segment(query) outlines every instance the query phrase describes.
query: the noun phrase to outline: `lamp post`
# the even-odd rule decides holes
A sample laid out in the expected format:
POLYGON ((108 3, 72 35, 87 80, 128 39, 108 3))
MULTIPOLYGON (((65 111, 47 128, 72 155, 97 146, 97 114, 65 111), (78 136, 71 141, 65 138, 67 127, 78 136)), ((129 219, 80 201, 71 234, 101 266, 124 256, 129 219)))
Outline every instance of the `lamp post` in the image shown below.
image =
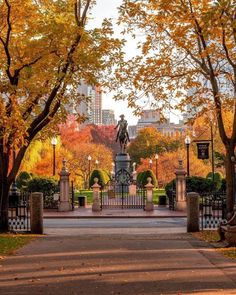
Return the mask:
POLYGON ((116 163, 112 162, 112 167, 111 174, 113 180, 115 177, 115 164, 116 163))
POLYGON ((89 187, 90 176, 91 170, 91 163, 92 157, 89 155, 87 159, 88 159, 88 165, 89 163, 88 168, 89 171, 88 176, 88 189, 89 187))
POLYGON ((158 159, 159 157, 157 153, 156 153, 154 159, 155 157, 156 170, 156 174, 157 184, 158 186, 158 159))
POLYGON ((189 161, 189 148, 191 141, 190 137, 188 136, 186 136, 185 141, 185 143, 187 151, 187 176, 189 177, 190 176, 189 161))
POLYGON ((152 166, 153 162, 151 158, 149 161, 149 166, 150 170, 152 170, 152 166))
POLYGON ((57 141, 56 137, 54 137, 51 139, 51 143, 53 148, 53 176, 55 176, 56 172, 55 174, 56 170, 56 155, 55 151, 57 143, 57 141))
POLYGON ((213 130, 213 124, 211 121, 211 146, 212 162, 212 179, 214 182, 214 177, 215 171, 214 166, 215 168, 214 159, 214 145, 213 130))

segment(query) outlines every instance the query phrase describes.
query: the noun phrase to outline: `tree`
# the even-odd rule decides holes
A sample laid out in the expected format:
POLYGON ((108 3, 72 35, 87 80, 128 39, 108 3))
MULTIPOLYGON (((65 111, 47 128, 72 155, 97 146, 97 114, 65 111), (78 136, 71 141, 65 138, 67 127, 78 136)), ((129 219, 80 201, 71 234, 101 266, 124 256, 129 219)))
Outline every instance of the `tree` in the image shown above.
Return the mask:
MULTIPOLYGON (((178 166, 178 160, 180 156, 182 158, 186 166, 187 161, 186 160, 186 151, 183 149, 179 149, 178 152, 169 152, 159 155, 158 164, 158 182, 160 186, 164 186, 174 178, 176 169, 178 166)), ((211 167, 209 163, 203 161, 198 159, 192 150, 190 150, 190 175, 193 176, 204 176, 204 177, 211 171, 211 167)), ((141 164, 137 167, 137 172, 145 171, 143 170, 149 169, 150 165, 149 162, 149 158, 145 159, 141 159, 141 164)), ((154 173, 156 173, 155 166, 156 165, 153 165, 152 169, 154 173)))
MULTIPOLYGON (((34 175, 52 177, 53 170, 53 154, 51 140, 47 139, 48 140, 36 140, 32 142, 26 153, 21 165, 20 169, 23 171, 27 171, 33 173, 34 175)), ((62 163, 63 159, 70 160, 73 158, 72 154, 66 147, 62 145, 60 137, 58 135, 57 140, 57 144, 55 148, 55 162, 56 174, 53 178, 59 181, 59 177, 58 173, 61 171, 62 163)))
POLYGON ((144 158, 151 157, 156 153, 160 154, 165 152, 176 151, 181 145, 181 140, 179 137, 175 136, 176 137, 171 137, 163 135, 154 128, 152 127, 148 127, 140 130, 137 136, 130 144, 128 148, 128 152, 130 153, 131 157, 135 162, 140 163, 141 158, 144 158))
POLYGON ((91 124, 86 126, 82 126, 76 122, 76 118, 70 117, 65 124, 61 124, 60 129, 61 138, 64 145, 65 145, 69 148, 74 145, 75 142, 85 142, 89 143, 102 144, 109 148, 113 151, 113 155, 119 151, 119 145, 115 141, 116 135, 116 131, 113 125, 107 126, 99 126, 91 124))
MULTIPOLYGON (((146 35, 139 44, 141 55, 134 58, 118 69, 116 74, 117 84, 112 81, 114 88, 121 83, 129 93, 126 97, 131 105, 136 104, 141 94, 156 97, 156 104, 153 100, 153 105, 160 105, 161 101, 163 107, 171 107, 172 100, 182 111, 187 104, 196 110, 196 114, 207 113, 209 118, 212 113, 212 119, 217 121, 220 137, 225 147, 226 155, 227 203, 228 218, 233 214, 235 189, 234 176, 234 165, 233 161, 236 138, 236 115, 235 111, 236 101, 236 58, 235 1, 218 0, 214 1, 208 0, 197 1, 189 0, 179 0, 173 1, 159 0, 133 1, 124 1, 120 9, 120 22, 125 22, 128 32, 134 34, 141 31, 146 35), (223 110, 233 110, 233 119, 229 134, 227 134, 223 114, 223 110)), ((121 92, 118 96, 124 98, 121 92)))
POLYGON ((88 20, 88 13, 95 1, 91 0, 39 1, 25 0, 20 4, 16 1, 0 0, 0 75, 1 79, 0 90, 0 231, 8 231, 8 195, 10 187, 18 171, 29 144, 43 129, 45 134, 52 129, 53 123, 57 123, 66 117, 66 104, 78 103, 77 84, 83 79, 90 84, 98 84, 106 75, 106 71, 117 62, 120 56, 120 46, 122 42, 111 38, 113 32, 109 21, 105 19, 102 28, 90 30, 84 29, 88 20), (15 153, 15 161, 11 167, 9 163, 11 155, 15 153))
POLYGON ((88 183, 89 179, 89 171, 90 175, 96 167, 96 160, 100 161, 97 167, 107 171, 111 171, 112 165, 112 151, 103 145, 88 143, 83 143, 79 142, 81 143, 76 143, 71 151, 73 155, 72 159, 68 161, 68 168, 71 173, 71 178, 75 178, 77 176, 81 178, 85 187, 88 183), (89 154, 91 156, 90 167, 90 172, 89 169, 89 163, 88 158, 89 154))

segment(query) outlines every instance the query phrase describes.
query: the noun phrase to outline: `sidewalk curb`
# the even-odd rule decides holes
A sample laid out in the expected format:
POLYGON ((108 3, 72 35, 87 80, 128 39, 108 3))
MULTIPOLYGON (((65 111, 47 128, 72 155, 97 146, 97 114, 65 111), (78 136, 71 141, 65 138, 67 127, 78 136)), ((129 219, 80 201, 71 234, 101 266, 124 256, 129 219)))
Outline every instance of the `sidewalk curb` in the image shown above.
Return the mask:
POLYGON ((123 218, 184 218, 188 217, 185 215, 181 215, 165 216, 129 216, 111 215, 113 216, 108 215, 102 216, 104 215, 96 216, 82 216, 84 215, 78 216, 54 216, 50 215, 48 216, 43 216, 43 219, 94 219, 105 218, 109 219, 116 218, 116 219, 123 218))

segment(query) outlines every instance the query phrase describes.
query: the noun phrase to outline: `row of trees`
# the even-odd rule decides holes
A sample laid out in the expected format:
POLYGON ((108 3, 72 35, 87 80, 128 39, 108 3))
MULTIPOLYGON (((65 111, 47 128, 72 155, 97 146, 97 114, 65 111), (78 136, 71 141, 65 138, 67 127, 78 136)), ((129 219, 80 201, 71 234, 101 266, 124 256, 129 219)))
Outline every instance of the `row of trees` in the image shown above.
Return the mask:
POLYGON ((139 112, 139 98, 145 96, 153 97, 152 107, 165 108, 178 108, 182 111, 187 104, 195 111, 195 115, 205 114, 217 123, 219 134, 224 146, 227 184, 227 209, 230 216, 233 212, 235 188, 234 179, 234 152, 236 140, 236 61, 235 2, 220 0, 213 1, 209 0, 200 1, 186 0, 167 1, 163 0, 124 0, 120 10, 119 23, 125 23, 127 29, 123 33, 130 33, 134 36, 141 31, 144 35, 138 46, 142 53, 127 62, 121 50, 124 41, 112 38, 113 31, 110 22, 105 20, 101 28, 86 31, 86 25, 89 20, 88 14, 95 1, 91 0, 43 1, 24 0, 19 6, 17 1, 0 0, 0 74, 1 78, 0 89, 0 230, 8 230, 8 193, 13 180, 16 176, 29 145, 37 136, 52 133, 60 121, 66 118, 66 105, 80 102, 76 87, 82 78, 89 84, 103 83, 108 76, 111 89, 120 90, 116 98, 127 99, 130 106, 136 106, 139 112), (225 109, 233 112, 229 131, 223 113, 225 109), (14 153, 16 160, 11 164, 10 159, 14 153), (116 65, 114 77, 110 74, 116 65))
MULTIPOLYGON (((66 123, 60 126, 60 135, 57 136, 56 155, 56 172, 55 179, 59 178, 58 174, 61 170, 63 158, 67 160, 67 167, 71 174, 71 178, 77 187, 84 187, 88 185, 89 172, 91 173, 94 169, 101 168, 110 173, 112 168, 113 154, 114 150, 112 149, 115 136, 114 130, 114 126, 101 126, 89 125, 83 128, 76 123, 75 118, 70 117, 66 123), (91 156, 90 164, 87 156, 91 156)), ((22 171, 27 171, 39 176, 52 176, 53 168, 53 155, 51 142, 50 138, 45 140, 35 140, 30 146, 25 156, 20 169, 22 171)))

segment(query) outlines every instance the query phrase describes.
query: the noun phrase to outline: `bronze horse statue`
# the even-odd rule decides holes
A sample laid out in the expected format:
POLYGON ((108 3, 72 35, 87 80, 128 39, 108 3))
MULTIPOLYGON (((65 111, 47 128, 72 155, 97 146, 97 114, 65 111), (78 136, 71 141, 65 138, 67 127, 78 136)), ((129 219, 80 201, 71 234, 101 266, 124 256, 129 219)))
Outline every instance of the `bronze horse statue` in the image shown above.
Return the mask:
POLYGON ((125 153, 126 151, 127 143, 130 141, 129 138, 128 134, 126 130, 122 129, 120 132, 118 137, 121 149, 121 153, 125 153))
POLYGON ((119 120, 115 128, 116 130, 119 126, 118 134, 117 132, 116 142, 117 142, 119 138, 119 141, 121 149, 121 153, 125 153, 126 151, 126 147, 128 142, 130 141, 129 136, 127 129, 128 124, 126 120, 124 120, 124 115, 122 115, 120 116, 121 120, 119 120))

